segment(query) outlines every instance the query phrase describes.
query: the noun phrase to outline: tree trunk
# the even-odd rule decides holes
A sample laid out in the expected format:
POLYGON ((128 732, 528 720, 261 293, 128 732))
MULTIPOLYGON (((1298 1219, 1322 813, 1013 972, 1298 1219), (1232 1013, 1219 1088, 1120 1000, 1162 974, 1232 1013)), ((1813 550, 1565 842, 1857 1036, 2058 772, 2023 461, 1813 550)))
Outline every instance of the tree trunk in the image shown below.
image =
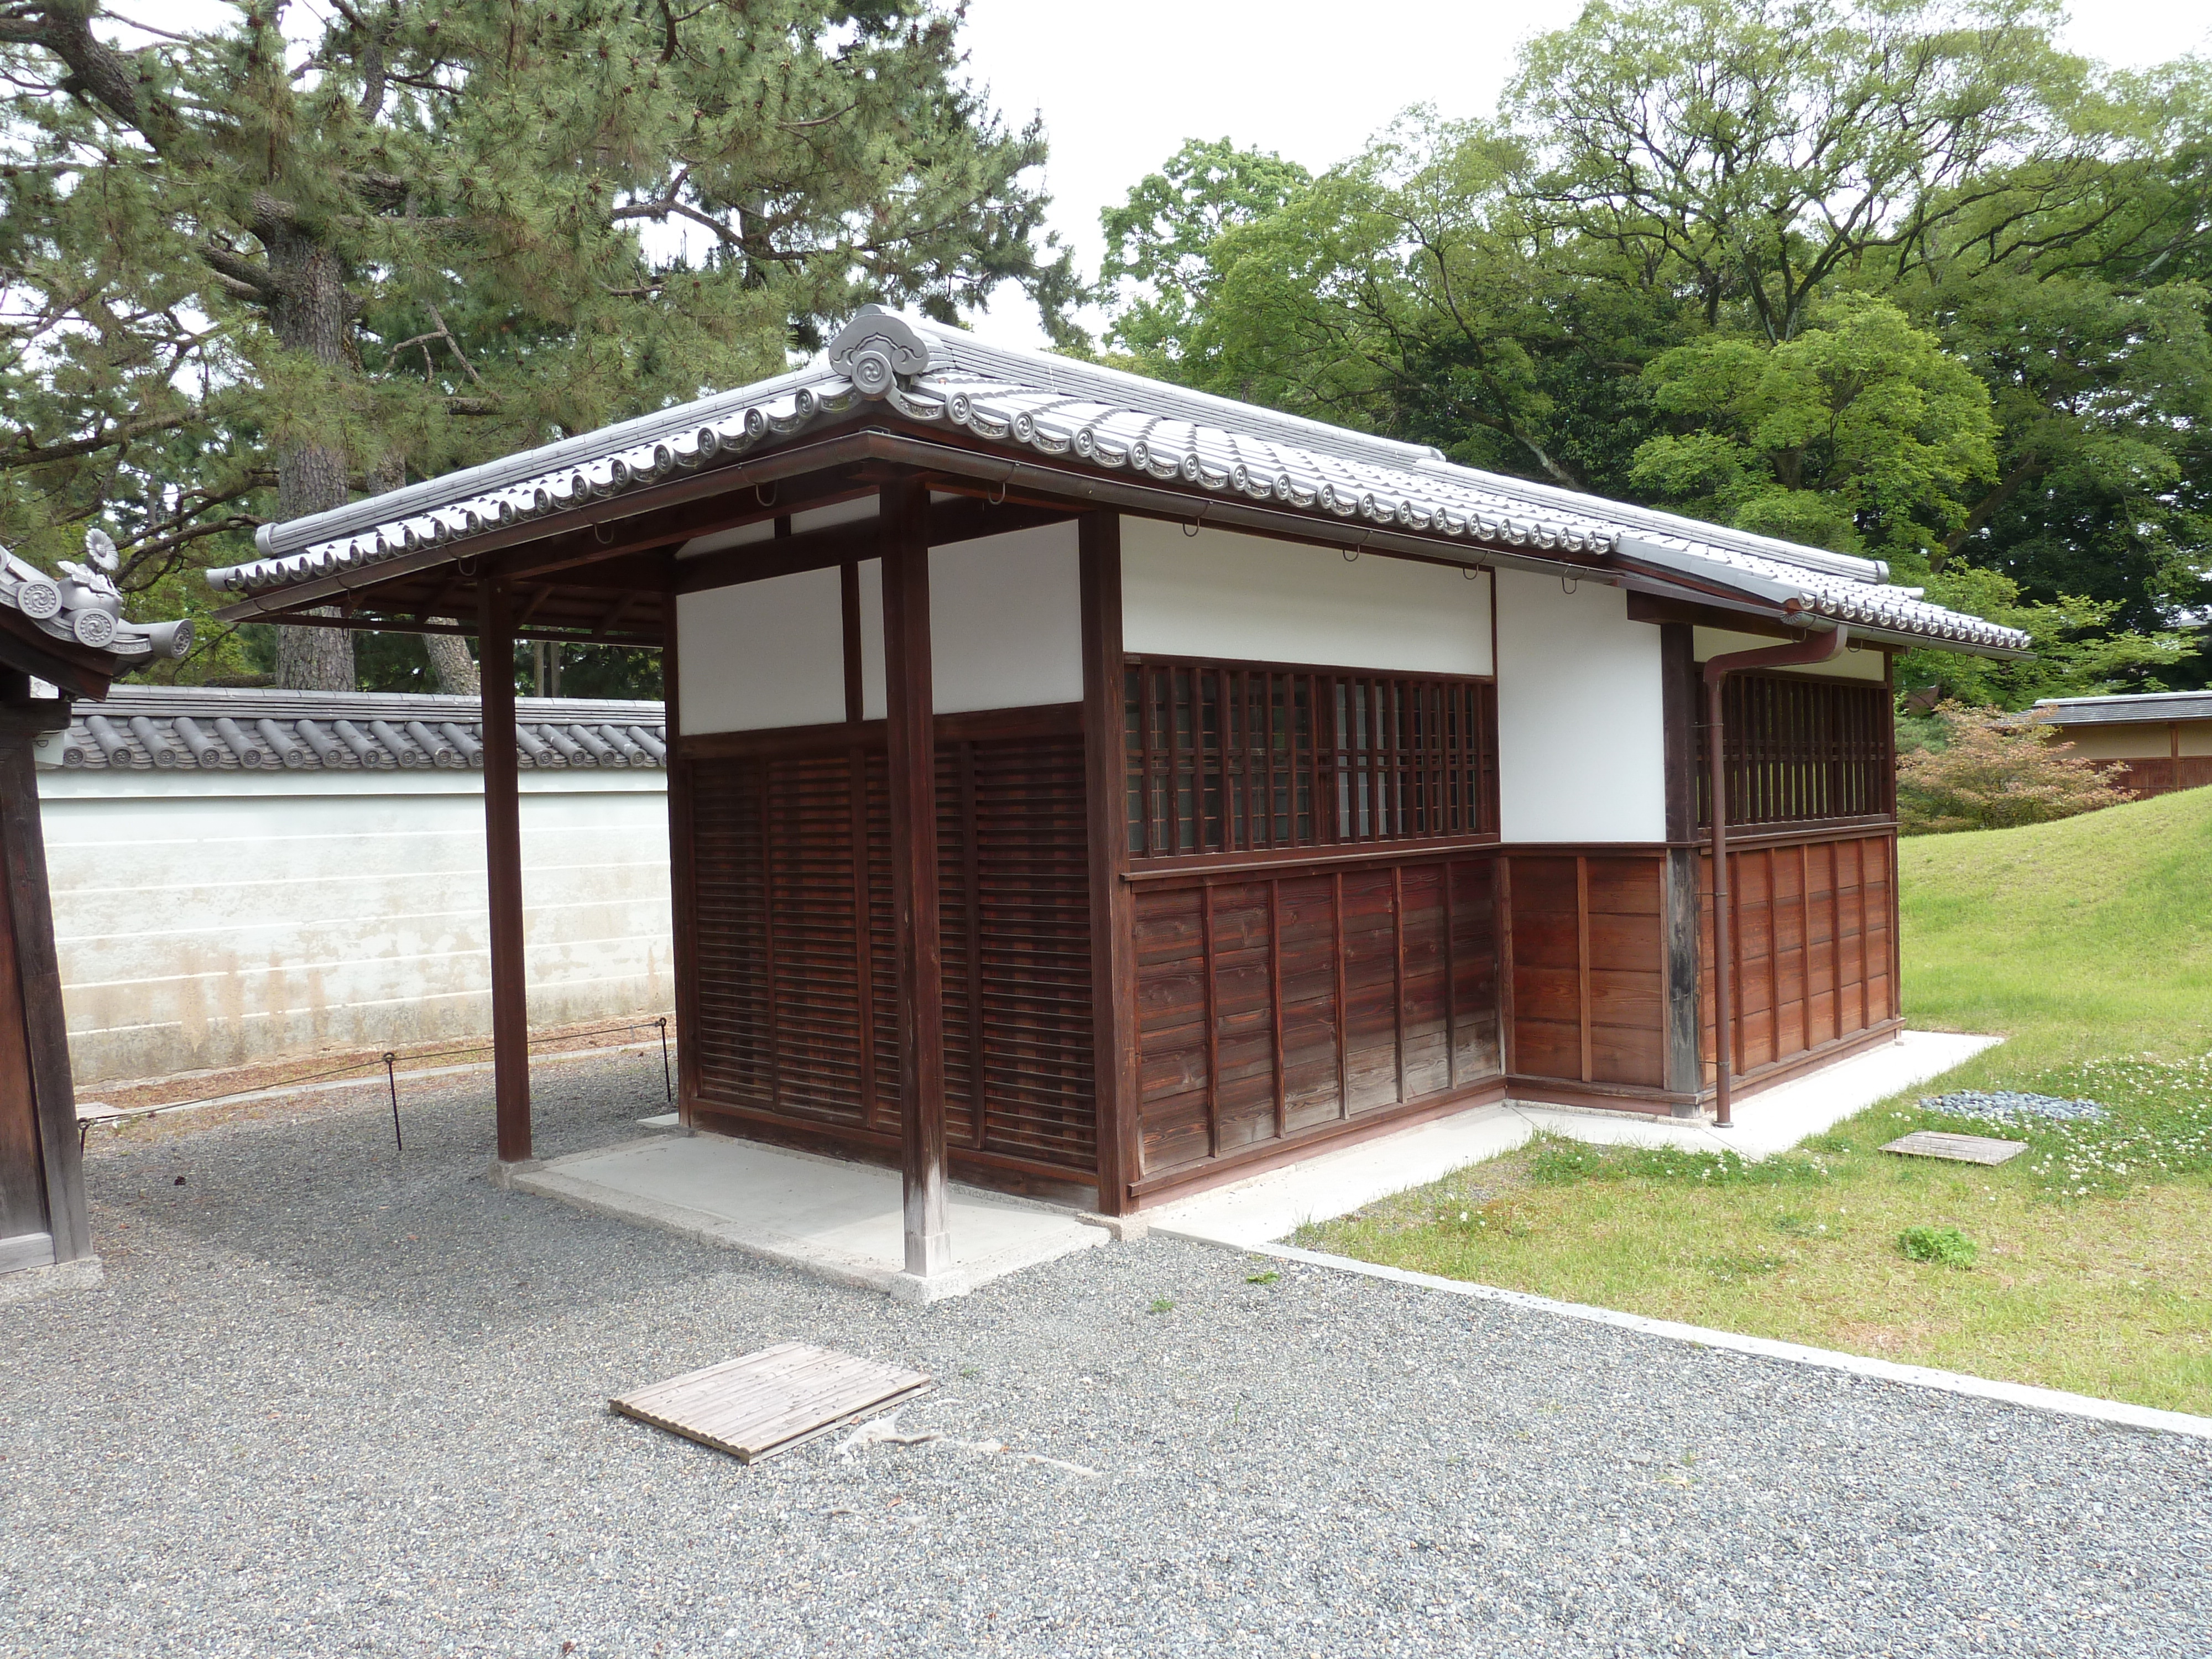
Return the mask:
MULTIPOLYGON (((270 308, 273 332, 286 349, 311 355, 329 368, 343 366, 351 312, 339 258, 290 219, 287 209, 267 204, 257 231, 267 247, 276 285, 270 308)), ((276 684, 284 690, 353 690, 356 684, 353 641, 346 629, 311 625, 279 628, 276 684)), ((340 506, 346 501, 347 458, 342 451, 307 439, 283 446, 277 456, 277 507, 279 520, 288 520, 340 506)), ((314 614, 337 615, 325 608, 314 614)))
POLYGON ((447 695, 481 696, 482 683, 477 665, 470 654, 463 637, 455 635, 428 634, 422 636, 438 689, 447 695))

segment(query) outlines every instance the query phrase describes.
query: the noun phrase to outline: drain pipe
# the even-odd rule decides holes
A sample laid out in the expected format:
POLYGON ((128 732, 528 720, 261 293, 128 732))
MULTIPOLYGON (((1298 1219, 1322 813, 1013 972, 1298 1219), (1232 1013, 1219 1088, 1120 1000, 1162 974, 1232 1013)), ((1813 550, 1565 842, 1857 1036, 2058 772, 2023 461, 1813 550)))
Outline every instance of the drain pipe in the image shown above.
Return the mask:
POLYGON ((1729 673, 1743 670, 1824 663, 1840 656, 1848 641, 1848 628, 1838 623, 1830 633, 1814 634, 1785 645, 1714 656, 1701 665, 1708 707, 1709 788, 1714 904, 1714 939, 1716 1127, 1732 1127, 1731 1075, 1735 1030, 1733 951, 1727 844, 1723 684, 1729 673))

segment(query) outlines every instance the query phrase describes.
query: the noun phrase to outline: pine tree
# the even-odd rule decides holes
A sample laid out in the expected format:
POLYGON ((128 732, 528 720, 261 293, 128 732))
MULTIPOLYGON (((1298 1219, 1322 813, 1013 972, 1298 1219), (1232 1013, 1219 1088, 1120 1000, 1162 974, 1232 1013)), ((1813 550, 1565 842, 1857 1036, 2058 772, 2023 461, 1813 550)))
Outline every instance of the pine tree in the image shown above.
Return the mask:
MULTIPOLYGON (((0 166, 0 541, 50 562, 98 521, 116 538, 140 615, 178 615, 202 603, 191 568, 243 556, 252 528, 773 372, 865 301, 914 306, 950 320, 1012 282, 1057 330, 1078 289, 1068 258, 1039 231, 1046 199, 1023 176, 1045 157, 1039 126, 1010 131, 963 75, 955 12, 923 0, 337 0, 286 23, 284 0, 246 0, 227 27, 171 34, 104 15, 92 0, 0 0, 0 68, 7 76, 0 166)), ((279 681, 293 686, 351 686, 350 638, 339 629, 286 629, 279 681)))

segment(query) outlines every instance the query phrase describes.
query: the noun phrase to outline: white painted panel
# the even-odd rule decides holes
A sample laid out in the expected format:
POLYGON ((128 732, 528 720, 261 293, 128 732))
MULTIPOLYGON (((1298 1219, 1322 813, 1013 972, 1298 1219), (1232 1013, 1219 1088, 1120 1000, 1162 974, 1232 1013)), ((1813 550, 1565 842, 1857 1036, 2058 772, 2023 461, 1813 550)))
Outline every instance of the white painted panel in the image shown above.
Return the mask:
MULTIPOLYGON (((72 1067, 80 1083, 237 1065, 323 1051, 481 1036, 489 1024, 482 775, 454 772, 410 778, 340 777, 318 790, 308 777, 79 773, 41 775, 42 813, 72 1067)), ((665 1012, 672 1002, 665 775, 639 771, 606 779, 524 773, 520 810, 530 1021, 537 1027, 665 1012)))
POLYGON ((769 729, 841 721, 845 717, 839 571, 829 568, 680 596, 678 601, 680 724, 684 734, 769 729))
MULTIPOLYGON (((1761 671, 1765 672, 1800 673, 1833 678, 1853 678, 1881 682, 1885 676, 1885 655, 1878 647, 1848 645, 1843 655, 1832 662, 1807 665, 1788 666, 1761 671)), ((1693 654, 1700 664, 1714 656, 1772 647, 1787 642, 1772 637, 1699 627, 1693 629, 1693 654)))
POLYGON ((793 534, 873 519, 878 515, 880 498, 874 493, 866 495, 817 508, 805 510, 791 515, 793 534))
POLYGON ((1190 537, 1176 524, 1126 516, 1121 520, 1124 647, 1133 653, 1439 673, 1486 674, 1491 672, 1488 579, 1448 568, 1369 554, 1348 562, 1340 552, 1205 528, 1190 537))
POLYGON ((863 719, 884 719, 886 714, 884 652, 882 602, 882 561, 868 560, 859 563, 860 635, 861 654, 862 708, 863 719))
POLYGON ((1648 842, 1663 839, 1665 824, 1659 629, 1628 620, 1624 592, 1586 582, 1569 595, 1556 577, 1510 570, 1498 573, 1499 785, 1504 840, 1511 842, 1648 842))
MULTIPOLYGON (((1067 523, 935 548, 931 559, 933 676, 938 714, 1079 702, 1082 695, 1079 556, 1075 526, 1067 523)), ((863 718, 884 719, 885 706, 881 561, 868 560, 858 566, 863 718)))
POLYGON ((936 712, 951 713, 1079 702, 1083 692, 1077 526, 1070 521, 933 549, 930 565, 933 674, 936 712))
POLYGON ((691 538, 678 548, 676 556, 680 559, 729 548, 771 539, 775 534, 775 521, 771 519, 738 526, 691 538))

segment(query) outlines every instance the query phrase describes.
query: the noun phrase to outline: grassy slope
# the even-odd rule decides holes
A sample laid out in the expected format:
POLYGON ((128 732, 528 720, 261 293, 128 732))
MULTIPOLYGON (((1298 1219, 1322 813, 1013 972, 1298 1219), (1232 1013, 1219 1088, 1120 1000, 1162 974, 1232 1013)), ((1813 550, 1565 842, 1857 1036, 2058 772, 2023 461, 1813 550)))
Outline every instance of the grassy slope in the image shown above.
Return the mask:
POLYGON ((2029 829, 1905 840, 1900 852, 1905 1006, 1911 1024, 1946 1029, 2002 1031, 2014 1039, 1983 1065, 2008 1071, 2100 1054, 2152 1053, 2170 1058, 2203 1051, 2212 1035, 2212 789, 2198 789, 2029 829))
MULTIPOLYGON (((2112 1176, 2084 1153, 2090 1185, 2076 1194, 2038 1139, 2037 1152, 1995 1170, 1901 1159, 1876 1151, 1881 1142, 1925 1121, 1959 1129, 1984 1126, 1927 1118, 1907 1099, 1879 1104, 1757 1180, 1712 1180, 1691 1168, 1657 1172, 1620 1154, 1526 1152, 1476 1168, 1305 1235, 1319 1248, 1575 1300, 2197 1412, 2212 1409, 2212 1184, 2181 1158, 2170 1173, 2112 1176), (1981 1245, 1981 1260, 1969 1271, 1907 1261, 1896 1243, 1906 1226, 1957 1224, 1981 1245)), ((2118 1067, 2117 1055, 2187 1062, 2212 1045, 2212 790, 2201 790, 2042 827, 1907 842, 1901 858, 1906 1013, 1916 1026, 2002 1031, 2010 1041, 1944 1080, 1946 1086, 2028 1087, 2108 1098, 2118 1115, 2104 1155, 2138 1130, 2179 1146, 2204 1121, 2204 1073, 2198 1065, 2118 1067)))

